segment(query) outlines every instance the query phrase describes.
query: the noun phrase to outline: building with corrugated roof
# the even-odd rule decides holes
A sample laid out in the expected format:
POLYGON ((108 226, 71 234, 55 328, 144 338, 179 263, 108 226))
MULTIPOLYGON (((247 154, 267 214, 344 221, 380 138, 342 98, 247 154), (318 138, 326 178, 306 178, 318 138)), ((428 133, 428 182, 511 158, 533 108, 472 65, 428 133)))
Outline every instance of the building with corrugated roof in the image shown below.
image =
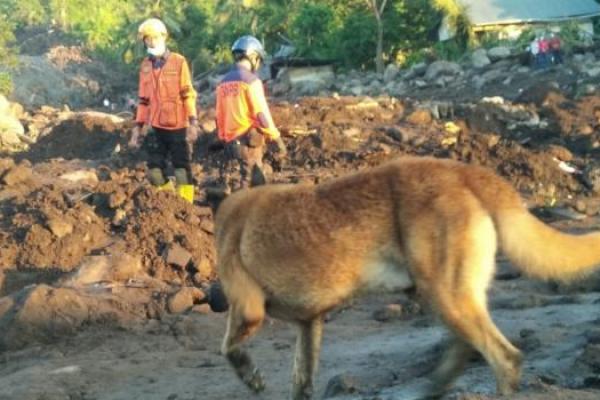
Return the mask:
MULTIPOLYGON (((566 22, 574 22, 578 24, 582 33, 593 34, 593 18, 600 15, 600 4, 594 0, 455 0, 464 6, 466 13, 471 24, 471 28, 475 34, 492 31, 498 32, 502 38, 516 38, 523 30, 531 28, 556 31, 560 30, 560 26, 566 22)), ((445 40, 454 36, 444 20, 439 32, 440 40, 445 40)))

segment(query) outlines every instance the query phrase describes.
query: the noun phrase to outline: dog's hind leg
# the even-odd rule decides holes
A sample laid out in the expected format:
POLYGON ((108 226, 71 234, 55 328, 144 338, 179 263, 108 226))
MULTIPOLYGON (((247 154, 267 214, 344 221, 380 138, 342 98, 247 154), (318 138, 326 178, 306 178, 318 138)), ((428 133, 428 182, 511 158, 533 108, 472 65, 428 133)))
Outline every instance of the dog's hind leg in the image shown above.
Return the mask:
POLYGON ((458 337, 454 337, 449 346, 446 350, 439 365, 433 373, 431 378, 432 383, 429 389, 429 393, 430 398, 440 398, 449 389, 452 384, 460 375, 463 371, 469 359, 474 352, 473 347, 458 337))
POLYGON ((230 305, 226 331, 223 341, 221 350, 232 366, 240 379, 254 392, 261 392, 265 386, 262 376, 247 352, 242 348, 242 344, 259 330, 265 317, 265 299, 263 291, 239 264, 232 268, 221 269, 221 279, 230 305))
POLYGON ((310 321, 302 321, 298 322, 298 326, 299 330, 297 339, 293 372, 293 383, 291 396, 292 400, 310 400, 313 396, 313 380, 318 368, 319 357, 322 338, 323 319, 321 315, 310 321))
POLYGON ((520 377, 521 354, 502 334, 492 320, 487 307, 487 288, 493 276, 496 246, 495 230, 489 217, 480 217, 474 216, 463 231, 450 230, 454 236, 448 239, 443 264, 438 274, 439 279, 429 287, 429 294, 439 314, 455 336, 463 342, 450 350, 451 359, 446 359, 447 366, 442 365, 437 371, 443 373, 438 378, 440 383, 446 385, 453 380, 456 374, 453 368, 458 368, 464 365, 464 358, 469 345, 480 352, 492 368, 496 378, 498 392, 504 396, 517 390, 520 377))

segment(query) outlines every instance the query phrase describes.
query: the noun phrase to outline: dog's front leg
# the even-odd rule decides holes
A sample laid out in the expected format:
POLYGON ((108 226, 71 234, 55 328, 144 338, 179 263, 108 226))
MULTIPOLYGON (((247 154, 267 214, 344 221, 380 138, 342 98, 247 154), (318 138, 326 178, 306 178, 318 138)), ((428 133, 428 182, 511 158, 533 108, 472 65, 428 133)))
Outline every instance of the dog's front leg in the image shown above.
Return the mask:
POLYGON ((313 380, 318 368, 319 357, 322 338, 323 319, 320 314, 318 317, 310 321, 302 321, 298 323, 299 329, 297 340, 294 363, 291 400, 308 400, 313 398, 313 380))

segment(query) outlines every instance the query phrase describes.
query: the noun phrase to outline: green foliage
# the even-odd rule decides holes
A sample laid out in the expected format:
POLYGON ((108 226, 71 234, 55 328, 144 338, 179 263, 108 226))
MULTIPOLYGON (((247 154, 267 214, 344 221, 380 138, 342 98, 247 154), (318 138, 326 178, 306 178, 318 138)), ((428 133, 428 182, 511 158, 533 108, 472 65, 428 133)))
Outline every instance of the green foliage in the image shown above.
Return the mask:
POLYGON ((0 94, 7 95, 11 93, 13 88, 10 70, 17 65, 16 49, 13 47, 15 40, 13 32, 15 24, 7 18, 4 14, 0 14, 0 94))
POLYGON ((372 68, 374 65, 374 51, 376 44, 376 27, 374 19, 365 11, 356 11, 347 17, 341 30, 338 37, 339 46, 337 55, 342 62, 347 66, 357 66, 363 68, 372 68))
POLYGON ((12 79, 10 73, 6 72, 0 72, 0 95, 8 96, 12 91, 13 89, 12 79))
POLYGON ((444 15, 448 24, 449 28, 455 32, 455 36, 456 44, 466 50, 469 44, 473 41, 472 32, 470 28, 471 24, 469 20, 466 7, 457 0, 433 0, 433 7, 444 15))
POLYGON ((309 3, 300 7, 300 9, 291 24, 290 31, 291 39, 295 44, 299 55, 303 56, 320 57, 330 57, 332 54, 331 44, 332 46, 331 35, 335 28, 334 13, 331 7, 327 4, 309 3))
MULTIPOLYGON (((349 67, 370 68, 374 66, 377 31, 376 21, 365 0, 104 0, 0 0, 0 15, 10 15, 10 27, 0 26, 0 57, 6 48, 4 37, 18 29, 35 27, 56 29, 84 46, 90 52, 120 66, 126 65, 134 72, 145 52, 137 37, 137 28, 142 21, 150 17, 157 17, 163 20, 169 29, 169 47, 184 54, 190 62, 195 73, 198 74, 219 64, 231 62, 230 46, 237 37, 251 33, 263 41, 268 52, 274 52, 286 37, 298 48, 298 55, 339 60, 342 65, 349 67)), ((457 27, 468 25, 453 8, 454 0, 389 0, 382 16, 384 29, 383 54, 386 62, 393 62, 400 55, 410 63, 427 55, 455 57, 457 44, 434 45, 436 40, 430 36, 440 22, 442 12, 451 15, 457 27)))

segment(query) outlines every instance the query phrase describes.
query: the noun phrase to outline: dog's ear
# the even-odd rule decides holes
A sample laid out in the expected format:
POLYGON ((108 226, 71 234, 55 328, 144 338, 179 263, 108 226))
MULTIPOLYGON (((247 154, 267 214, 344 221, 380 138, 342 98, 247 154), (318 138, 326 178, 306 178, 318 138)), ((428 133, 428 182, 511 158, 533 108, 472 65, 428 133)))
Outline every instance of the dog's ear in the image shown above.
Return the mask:
POLYGON ((220 205, 226 198, 230 194, 226 187, 216 186, 218 187, 208 187, 206 191, 206 201, 211 209, 215 216, 220 205))
POLYGON ((260 168, 256 165, 254 165, 252 169, 251 174, 250 187, 254 187, 264 185, 266 184, 266 178, 261 168, 260 168))

